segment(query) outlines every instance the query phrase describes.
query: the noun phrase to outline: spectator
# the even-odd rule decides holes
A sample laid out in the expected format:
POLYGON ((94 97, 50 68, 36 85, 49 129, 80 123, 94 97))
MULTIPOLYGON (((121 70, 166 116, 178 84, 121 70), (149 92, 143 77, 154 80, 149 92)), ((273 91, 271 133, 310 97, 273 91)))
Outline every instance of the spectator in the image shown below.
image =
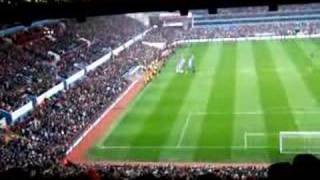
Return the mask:
MULTIPOLYGON (((77 178, 134 179, 144 178, 153 179, 203 179, 207 178, 226 179, 254 179, 267 177, 267 168, 263 167, 247 166, 224 167, 198 166, 148 165, 141 164, 137 165, 76 165, 71 163, 61 164, 67 150, 84 131, 129 85, 130 81, 123 76, 130 69, 139 65, 146 66, 159 57, 160 51, 138 42, 101 66, 94 71, 88 73, 85 78, 75 84, 67 92, 62 92, 51 98, 47 99, 20 123, 0 132, 0 175, 8 179, 14 178, 17 174, 32 178, 54 177, 65 178, 77 178)), ((135 20, 124 16, 113 16, 106 18, 97 18, 84 25, 75 24, 72 20, 25 31, 6 37, 11 40, 0 39, 2 42, 6 41, 6 47, 0 49, 0 79, 3 84, 0 88, 0 108, 12 111, 28 101, 27 95, 39 95, 66 77, 70 76, 82 66, 90 63, 142 31, 145 27, 135 20), (49 50, 59 55, 60 59, 55 59, 47 54, 49 50), (131 28, 122 28, 124 24, 131 28)), ((253 25, 243 25, 185 30, 181 28, 157 28, 145 37, 145 41, 165 42, 170 43, 177 40, 207 38, 240 37, 254 36, 265 33, 272 33, 276 35, 291 35, 296 33, 297 26, 304 34, 311 34, 318 33, 320 22, 307 22, 303 23, 280 23, 253 25)), ((306 173, 314 175, 315 170, 311 167, 319 167, 318 160, 307 156, 295 158, 293 165, 285 164, 271 165, 269 173, 270 177, 279 177, 278 169, 283 169, 281 177, 290 177, 289 173, 294 171, 295 177, 302 177, 306 173)))

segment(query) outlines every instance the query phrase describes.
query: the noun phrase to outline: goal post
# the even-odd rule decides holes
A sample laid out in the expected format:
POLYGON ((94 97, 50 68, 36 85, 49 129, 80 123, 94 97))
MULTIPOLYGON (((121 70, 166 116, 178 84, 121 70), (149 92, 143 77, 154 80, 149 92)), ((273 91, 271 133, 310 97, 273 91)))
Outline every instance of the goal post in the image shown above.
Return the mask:
POLYGON ((281 131, 279 134, 279 145, 280 153, 285 154, 294 154, 305 153, 320 154, 320 131, 281 131))

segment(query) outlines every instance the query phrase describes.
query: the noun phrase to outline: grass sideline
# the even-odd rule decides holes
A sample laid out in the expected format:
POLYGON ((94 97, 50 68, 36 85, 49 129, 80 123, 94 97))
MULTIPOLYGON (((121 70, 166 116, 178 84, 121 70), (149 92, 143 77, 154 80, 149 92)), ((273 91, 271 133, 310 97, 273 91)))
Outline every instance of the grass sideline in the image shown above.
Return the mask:
POLYGON ((86 153, 89 159, 95 161, 117 161, 194 162, 253 163, 267 163, 286 160, 290 160, 295 154, 279 154, 279 131, 320 131, 320 125, 319 118, 320 86, 319 82, 320 78, 320 54, 316 53, 319 49, 319 39, 307 40, 251 41, 241 42, 203 43, 181 48, 172 56, 159 76, 144 89, 115 123, 114 128, 110 131, 94 146, 86 153), (187 55, 194 54, 197 71, 196 74, 175 74, 175 68, 177 61, 181 54, 187 55), (248 139, 249 146, 245 147, 244 143, 246 133, 263 133, 257 137, 248 139))

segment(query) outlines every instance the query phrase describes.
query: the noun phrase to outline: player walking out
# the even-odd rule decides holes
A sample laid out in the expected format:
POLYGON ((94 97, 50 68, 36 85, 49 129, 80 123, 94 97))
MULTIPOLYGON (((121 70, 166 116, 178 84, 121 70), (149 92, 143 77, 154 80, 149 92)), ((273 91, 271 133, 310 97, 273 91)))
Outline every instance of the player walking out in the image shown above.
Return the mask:
POLYGON ((194 57, 193 55, 189 58, 188 63, 188 68, 190 72, 195 73, 194 57))
POLYGON ((184 73, 185 60, 183 56, 181 56, 181 58, 177 64, 176 69, 176 73, 184 73))

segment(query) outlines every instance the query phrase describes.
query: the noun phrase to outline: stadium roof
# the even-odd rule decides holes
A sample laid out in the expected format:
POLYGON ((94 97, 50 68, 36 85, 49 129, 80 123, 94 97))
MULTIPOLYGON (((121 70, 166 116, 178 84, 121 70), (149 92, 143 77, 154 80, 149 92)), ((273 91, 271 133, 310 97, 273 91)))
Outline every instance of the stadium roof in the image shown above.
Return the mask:
POLYGON ((300 4, 318 2, 318 0, 243 0, 245 1, 237 0, 222 0, 218 1, 212 0, 0 0, 0 23, 11 23, 15 22, 30 23, 36 20, 58 18, 76 18, 79 20, 85 20, 85 17, 110 14, 117 14, 137 12, 166 11, 174 11, 179 10, 181 14, 185 15, 188 14, 188 10, 195 9, 209 9, 210 12, 216 12, 216 8, 247 6, 258 6, 265 5, 269 6, 271 10, 276 10, 278 5, 285 4, 300 4))

